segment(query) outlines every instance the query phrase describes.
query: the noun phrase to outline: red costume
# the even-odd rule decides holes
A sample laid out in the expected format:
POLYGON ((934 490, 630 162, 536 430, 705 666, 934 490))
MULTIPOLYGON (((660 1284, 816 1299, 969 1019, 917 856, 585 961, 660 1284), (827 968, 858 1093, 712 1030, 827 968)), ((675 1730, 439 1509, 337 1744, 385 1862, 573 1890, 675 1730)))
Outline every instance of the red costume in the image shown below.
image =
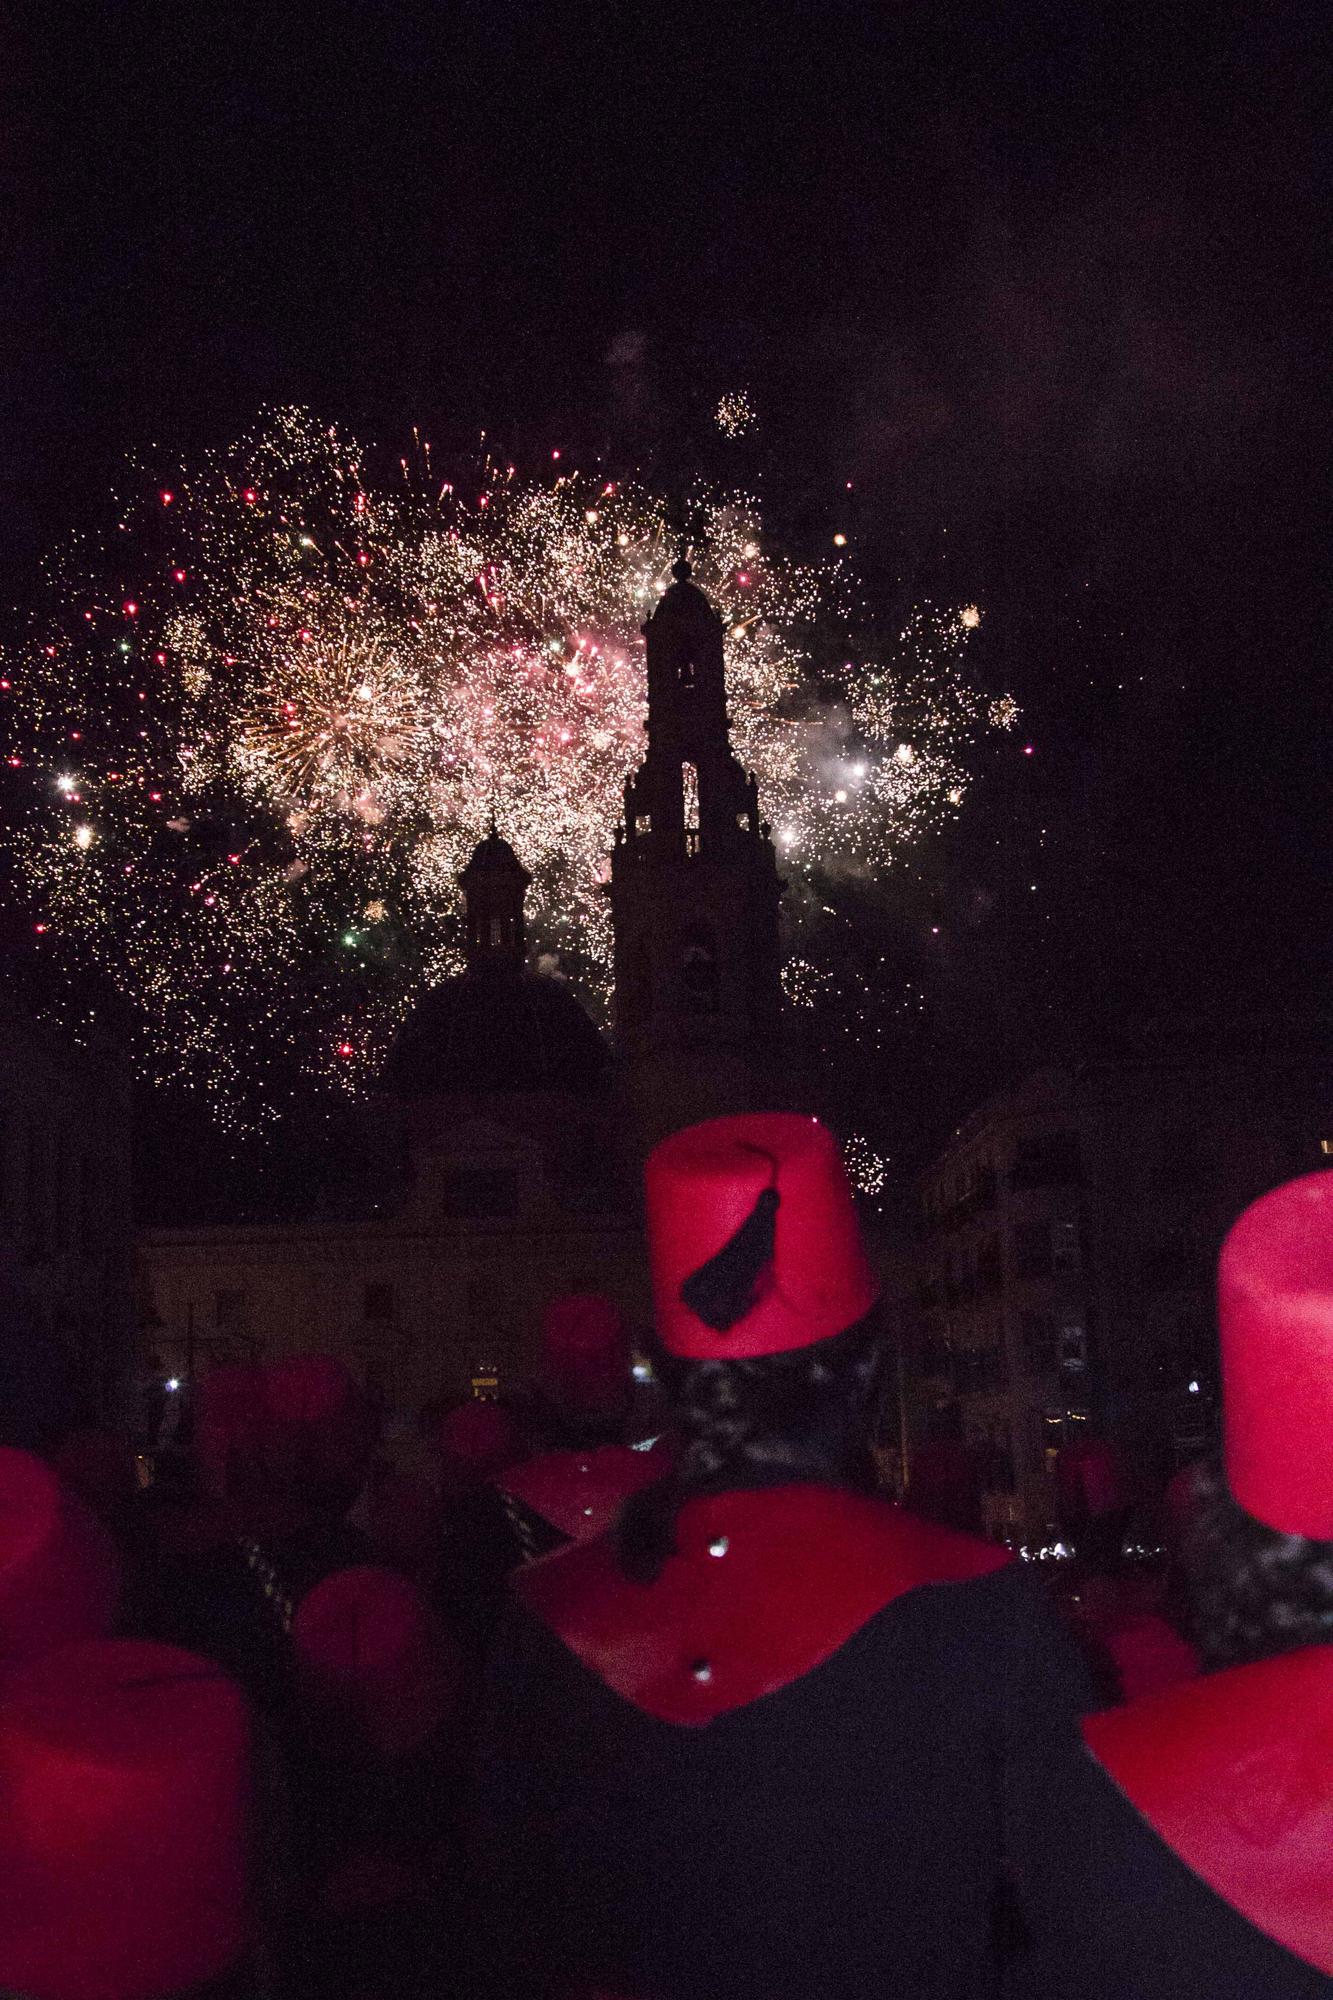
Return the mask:
POLYGON ((64 1642, 106 1635, 113 1628, 119 1590, 120 1566, 112 1541, 99 1522, 42 1461, 24 1452, 0 1447, 0 1664, 35 1657, 64 1642))
POLYGON ((185 1993, 238 1968, 254 1942, 251 1858, 250 1731, 240 1691, 209 1662, 172 1648, 148 1642, 94 1641, 68 1646, 8 1674, 0 1689, 0 1989, 40 2000, 150 2000, 185 1993))
POLYGON ((621 1312, 611 1299, 597 1294, 573 1294, 555 1300, 544 1313, 538 1378, 558 1426, 587 1432, 587 1441, 544 1450, 505 1468, 494 1480, 514 1537, 514 1559, 530 1560, 570 1541, 588 1541, 606 1532, 629 1496, 662 1475, 667 1466, 663 1448, 641 1449, 619 1441, 597 1440, 597 1429, 619 1428, 623 1421, 629 1378, 629 1338, 621 1312))
POLYGON ((316 1730, 352 1754, 390 1759, 408 1755, 439 1736, 449 1719, 456 1696, 459 1660, 424 1597, 406 1578, 370 1565, 333 1573, 314 1586, 295 1610, 291 1636, 302 1703, 316 1730))
MULTIPOLYGON (((693 1495, 676 1514, 674 1549, 652 1582, 630 1581, 606 1537, 526 1566, 514 1580, 520 1608, 494 1660, 479 1756, 478 1876, 495 1916, 487 1934, 497 1991, 532 1999, 589 1985, 677 2000, 911 1992, 916 2000, 967 1990, 987 1973, 999 1856, 999 1807, 990 1781, 1007 1739, 1078 1703, 1085 1685, 1030 1580, 998 1550, 843 1487, 794 1479, 693 1495)), ((723 1120, 674 1135, 647 1162, 649 1234, 658 1334, 674 1354, 699 1360, 766 1357, 828 1340, 864 1319, 877 1297, 836 1145, 815 1120, 772 1114, 723 1120)))
MULTIPOLYGON (((1021 1810, 1029 1825, 1029 1898, 1036 1948, 1029 1989, 1035 1994, 1144 2000, 1288 2000, 1333 1991, 1333 1646, 1323 1643, 1230 1668, 1085 1722, 1083 1759, 1054 1755, 1033 1770, 1021 1810)), ((1233 1495, 1252 1516, 1280 1532, 1333 1543, 1333 1177, 1319 1174, 1278 1189, 1250 1207, 1228 1235, 1219 1265, 1219 1306, 1225 1400, 1225 1463, 1233 1495)))

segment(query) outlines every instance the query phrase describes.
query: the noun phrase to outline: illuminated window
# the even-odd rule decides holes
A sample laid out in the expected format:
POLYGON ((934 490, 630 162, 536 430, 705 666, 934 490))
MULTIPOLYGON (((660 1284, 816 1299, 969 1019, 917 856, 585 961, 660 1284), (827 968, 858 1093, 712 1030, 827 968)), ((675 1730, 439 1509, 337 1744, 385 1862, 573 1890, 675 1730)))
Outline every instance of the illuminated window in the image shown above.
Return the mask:
POLYGON ((1081 1266, 1081 1257, 1077 1222, 1062 1221, 1051 1224, 1051 1268, 1058 1272, 1077 1272, 1081 1266))

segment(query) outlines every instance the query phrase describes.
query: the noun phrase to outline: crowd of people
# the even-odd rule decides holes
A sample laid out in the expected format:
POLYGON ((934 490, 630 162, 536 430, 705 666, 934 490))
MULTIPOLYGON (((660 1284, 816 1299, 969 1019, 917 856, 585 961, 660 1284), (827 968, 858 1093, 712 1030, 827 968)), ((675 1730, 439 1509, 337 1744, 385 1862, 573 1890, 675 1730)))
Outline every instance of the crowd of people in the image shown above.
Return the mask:
POLYGON ((596 1295, 552 1301, 530 1395, 425 1412, 413 1453, 388 1453, 352 1376, 322 1353, 207 1373, 147 1484, 131 1450, 103 1433, 21 1435, 0 1406, 0 1994, 35 2000, 314 2000, 880 2000, 1301 2000, 1333 1989, 1333 1177, 1313 1176, 1266 1195, 1235 1224, 1221 1255, 1218 1310, 1226 1395, 1223 1452, 1167 1495, 1174 1556, 1167 1595, 1141 1602, 1097 1553, 1120 1514, 1108 1457, 1091 1446, 1062 1469, 1084 1548, 1062 1593, 1006 1549, 881 1494, 869 1434, 883 1347, 877 1293, 836 1144, 814 1119, 763 1113, 677 1132, 648 1158, 645 1195, 654 1308, 651 1394, 640 1385, 617 1309, 596 1295))

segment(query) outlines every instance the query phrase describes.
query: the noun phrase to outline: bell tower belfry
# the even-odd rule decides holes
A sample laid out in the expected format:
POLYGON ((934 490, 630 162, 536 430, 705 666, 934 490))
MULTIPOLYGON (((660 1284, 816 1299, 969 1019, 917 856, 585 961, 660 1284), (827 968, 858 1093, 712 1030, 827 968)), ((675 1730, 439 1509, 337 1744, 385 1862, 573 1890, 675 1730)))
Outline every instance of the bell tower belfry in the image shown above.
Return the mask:
POLYGON ((625 787, 624 824, 617 829, 610 888, 614 932, 616 1028, 628 1086, 644 1144, 697 1119, 745 1109, 772 1108, 780 1102, 778 907, 783 888, 768 827, 761 822, 756 779, 742 769, 729 744, 722 620, 696 585, 683 555, 673 568, 673 579, 644 628, 648 684, 647 755, 625 787))

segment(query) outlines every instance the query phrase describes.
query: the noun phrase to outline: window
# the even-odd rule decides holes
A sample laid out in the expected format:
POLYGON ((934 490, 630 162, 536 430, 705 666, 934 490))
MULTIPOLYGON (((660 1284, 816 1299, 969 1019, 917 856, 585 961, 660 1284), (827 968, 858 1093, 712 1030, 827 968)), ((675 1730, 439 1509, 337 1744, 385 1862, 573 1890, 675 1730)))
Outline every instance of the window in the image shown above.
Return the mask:
POLYGON ((1081 1322, 1072 1322, 1061 1326, 1059 1359, 1061 1374, 1065 1376, 1078 1376, 1083 1374, 1087 1367, 1087 1332, 1081 1322))
POLYGON ((1024 1313, 1021 1323, 1021 1338, 1026 1365, 1031 1373, 1047 1372, 1055 1367, 1057 1338, 1054 1318, 1049 1313, 1024 1313))
POLYGON ((1082 1175, 1078 1135, 1067 1131, 1034 1135, 1019 1143, 1010 1172, 1011 1184, 1015 1191, 1078 1184, 1082 1175))
POLYGON ((1020 1224, 1014 1233, 1013 1252, 1013 1266, 1016 1277, 1027 1279, 1049 1276, 1052 1268, 1052 1233, 1050 1225, 1046 1221, 1038 1219, 1020 1224))
POLYGON ((363 1318, 369 1322, 391 1322, 395 1316, 394 1286, 386 1281, 372 1281, 365 1284, 363 1298, 363 1318))
POLYGON ((445 1172, 441 1179, 441 1216, 449 1220, 472 1220, 510 1218, 518 1213, 518 1181, 515 1171, 502 1168, 457 1168, 445 1172))
POLYGON ((1051 1224, 1050 1234, 1051 1248, 1051 1268, 1057 1272, 1078 1272, 1081 1268, 1081 1254, 1078 1225, 1076 1221, 1059 1221, 1051 1224))
POLYGON ((686 762, 682 765, 683 821, 687 833, 699 831, 699 787, 697 767, 691 762, 686 762))
POLYGON ((226 1288, 215 1291, 214 1301, 214 1316, 216 1326, 221 1329, 234 1329, 243 1325, 246 1317, 246 1292, 239 1288, 226 1288))

